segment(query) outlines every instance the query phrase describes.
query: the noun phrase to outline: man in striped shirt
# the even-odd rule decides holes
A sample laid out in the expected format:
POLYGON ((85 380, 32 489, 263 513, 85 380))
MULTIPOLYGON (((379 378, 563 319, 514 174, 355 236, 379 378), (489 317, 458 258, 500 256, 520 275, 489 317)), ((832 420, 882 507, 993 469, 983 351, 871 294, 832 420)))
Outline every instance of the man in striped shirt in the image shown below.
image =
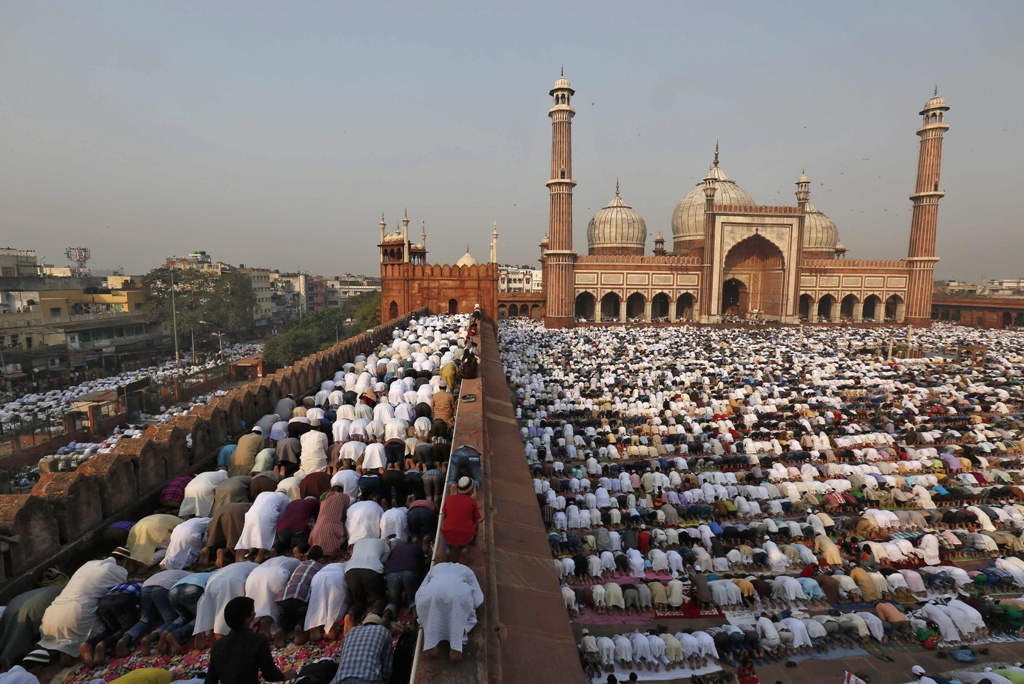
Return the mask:
POLYGON ((296 630, 295 645, 305 644, 309 637, 308 633, 303 629, 310 596, 312 578, 324 567, 320 562, 323 554, 320 546, 313 546, 308 551, 304 561, 300 563, 292 573, 286 585, 277 598, 277 603, 280 609, 279 628, 275 635, 275 646, 279 648, 284 646, 284 641, 296 630))

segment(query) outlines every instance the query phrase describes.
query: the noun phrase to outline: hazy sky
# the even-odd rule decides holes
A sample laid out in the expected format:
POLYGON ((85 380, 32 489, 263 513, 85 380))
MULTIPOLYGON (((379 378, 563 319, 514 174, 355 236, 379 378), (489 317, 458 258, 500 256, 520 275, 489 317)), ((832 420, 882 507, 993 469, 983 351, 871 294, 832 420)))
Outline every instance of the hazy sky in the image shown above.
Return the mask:
POLYGON ((0 6, 0 245, 33 249, 62 266, 65 246, 90 246, 96 267, 144 272, 170 255, 203 248, 222 261, 328 274, 377 271, 380 212, 392 230, 407 205, 414 235, 426 220, 431 262, 453 263, 468 245, 485 262, 492 221, 499 224, 501 262, 534 263, 548 224, 549 90, 562 65, 577 94, 574 102, 575 248, 585 254, 587 221, 612 198, 618 176, 624 198, 647 220, 649 249, 659 231, 670 241, 673 206, 705 175, 718 137, 723 170, 761 204, 795 204, 794 183, 803 167, 813 182, 811 202, 836 221, 851 258, 899 258, 906 255, 918 148, 918 113, 936 84, 951 108, 944 148, 937 276, 971 279, 1024 276, 1020 197, 1024 153, 1023 2, 906 2, 541 3, 301 3, 7 2, 0 6))

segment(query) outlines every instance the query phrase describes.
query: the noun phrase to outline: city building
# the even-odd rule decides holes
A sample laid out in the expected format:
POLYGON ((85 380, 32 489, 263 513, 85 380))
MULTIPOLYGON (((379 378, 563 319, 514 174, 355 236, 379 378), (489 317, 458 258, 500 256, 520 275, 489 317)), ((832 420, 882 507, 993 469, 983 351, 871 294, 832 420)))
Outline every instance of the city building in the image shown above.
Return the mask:
POLYGON ((39 261, 35 250, 21 250, 8 247, 0 249, 0 277, 13 277, 42 275, 42 266, 39 261))
POLYGON ((332 278, 324 278, 324 300, 326 308, 341 309, 346 299, 352 296, 380 290, 380 279, 376 277, 347 274, 343 276, 336 276, 332 278))
POLYGON ((221 274, 235 270, 233 265, 222 262, 214 262, 209 254, 204 251, 195 251, 184 256, 176 256, 167 258, 165 262, 165 267, 169 269, 178 270, 186 270, 191 269, 215 272, 221 274))
POLYGON ((118 367, 123 361, 148 360, 169 344, 160 325, 149 321, 145 292, 141 284, 122 277, 114 281, 115 287, 110 287, 103 277, 91 276, 68 277, 25 276, 21 277, 0 277, 0 350, 4 350, 6 360, 19 359, 24 372, 38 372, 94 366, 118 367))
POLYGON ((266 268, 250 267, 240 264, 238 269, 239 273, 249 276, 252 288, 257 302, 254 314, 255 323, 258 328, 268 325, 273 317, 274 305, 272 298, 271 270, 266 268))
POLYGON ((499 269, 498 290, 500 294, 510 293, 543 292, 542 273, 540 269, 527 266, 501 265, 499 269))
MULTIPOLYGON (((671 249, 660 234, 648 254, 646 221, 624 199, 617 184, 613 198, 589 221, 587 254, 580 255, 573 249, 573 181, 571 133, 574 89, 562 75, 551 88, 552 154, 548 186, 550 201, 548 234, 541 242, 542 295, 489 292, 490 279, 468 254, 454 267, 425 265, 425 249, 419 254, 409 242, 407 229, 387 236, 381 221, 382 307, 385 321, 422 306, 438 311, 466 310, 476 301, 487 310, 493 300, 496 317, 513 315, 543 318, 548 327, 572 327, 578 322, 665 321, 689 320, 714 324, 733 318, 794 322, 907 322, 919 327, 930 325, 938 211, 942 140, 949 126, 943 119, 949 108, 936 92, 921 111, 919 163, 913 201, 908 257, 891 260, 848 260, 836 224, 810 202, 810 179, 803 172, 796 182, 796 206, 761 206, 720 168, 718 145, 707 176, 679 201, 671 218, 671 249), (478 268, 470 275, 454 268, 478 268)), ((499 274, 495 270, 492 287, 498 290, 499 274)))

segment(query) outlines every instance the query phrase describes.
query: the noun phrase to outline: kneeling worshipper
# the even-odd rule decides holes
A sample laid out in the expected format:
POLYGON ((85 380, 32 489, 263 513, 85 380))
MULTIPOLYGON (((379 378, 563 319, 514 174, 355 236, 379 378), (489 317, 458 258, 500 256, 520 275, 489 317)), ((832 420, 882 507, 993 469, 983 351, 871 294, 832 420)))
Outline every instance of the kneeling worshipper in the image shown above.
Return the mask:
POLYGON ((196 639, 196 648, 200 649, 205 648, 205 638, 211 633, 226 635, 230 630, 224 618, 224 609, 233 598, 244 596, 248 577, 259 565, 251 562, 237 562, 215 572, 208 580, 203 594, 198 603, 194 632, 196 639))
POLYGON ((159 565, 165 570, 182 569, 191 565, 197 561, 206 542, 209 531, 210 518, 196 517, 184 521, 173 529, 166 550, 164 557, 159 565))
POLYGON ((277 526, 289 504, 289 496, 281 492, 266 492, 259 495, 245 515, 245 521, 242 533, 235 546, 235 556, 236 562, 242 561, 251 550, 256 549, 256 563, 262 562, 266 555, 274 546, 277 536, 277 526))
POLYGON ((158 514, 145 517, 138 521, 129 532, 126 545, 131 551, 131 560, 138 564, 142 568, 146 568, 162 560, 166 548, 170 540, 173 529, 183 521, 179 518, 171 515, 158 514))
POLYGON ((216 487, 228 478, 227 470, 216 470, 216 471, 200 473, 186 485, 184 496, 178 514, 179 519, 193 516, 210 517, 214 504, 216 487))
POLYGON ((13 663, 31 651, 40 637, 40 625, 45 611, 61 593, 66 585, 62 582, 27 591, 14 597, 8 604, 0 619, 0 658, 13 663))
POLYGON ((337 625, 342 623, 349 608, 348 594, 345 579, 345 563, 330 563, 322 567, 311 579, 308 606, 303 629, 308 632, 323 631, 327 638, 337 638, 337 625))
POLYGON ((42 635, 39 644, 42 648, 58 651, 77 658, 81 645, 86 642, 97 621, 99 600, 113 587, 127 582, 128 574, 124 566, 128 562, 129 551, 120 547, 112 557, 87 562, 76 571, 59 595, 45 611, 42 619, 40 631, 42 635))
POLYGON ((447 641, 452 652, 461 654, 464 642, 468 639, 468 633, 477 622, 476 609, 483 603, 484 597, 475 575, 471 569, 461 563, 437 563, 428 573, 416 593, 415 602, 418 620, 424 630, 424 651, 430 651, 436 648, 439 642, 447 641))

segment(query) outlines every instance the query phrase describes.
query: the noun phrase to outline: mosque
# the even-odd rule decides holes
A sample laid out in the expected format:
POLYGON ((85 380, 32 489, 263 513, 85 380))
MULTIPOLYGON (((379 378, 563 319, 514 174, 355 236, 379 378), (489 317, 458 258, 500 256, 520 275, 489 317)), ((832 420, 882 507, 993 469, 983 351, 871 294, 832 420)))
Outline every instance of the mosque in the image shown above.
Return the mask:
POLYGON ((708 174, 677 203, 671 219, 671 246, 659 232, 652 252, 647 253, 648 225, 618 192, 588 223, 586 255, 576 253, 573 246, 573 188, 571 126, 576 113, 571 104, 575 92, 563 74, 550 89, 552 130, 549 230, 540 245, 543 292, 498 292, 497 230, 491 235, 491 262, 479 265, 468 252, 453 266, 427 266, 425 230, 420 245, 409 242, 407 216, 402 230, 388 235, 381 221, 382 313, 385 321, 424 306, 433 311, 466 312, 477 303, 491 317, 528 316, 544 319, 547 328, 632 321, 718 323, 735 318, 768 320, 786 323, 890 322, 926 326, 930 324, 936 236, 942 140, 948 126, 943 117, 948 108, 936 91, 921 110, 920 147, 908 256, 892 260, 848 260, 835 223, 810 202, 810 181, 804 173, 796 181, 795 206, 761 206, 721 168, 717 144, 708 174))

